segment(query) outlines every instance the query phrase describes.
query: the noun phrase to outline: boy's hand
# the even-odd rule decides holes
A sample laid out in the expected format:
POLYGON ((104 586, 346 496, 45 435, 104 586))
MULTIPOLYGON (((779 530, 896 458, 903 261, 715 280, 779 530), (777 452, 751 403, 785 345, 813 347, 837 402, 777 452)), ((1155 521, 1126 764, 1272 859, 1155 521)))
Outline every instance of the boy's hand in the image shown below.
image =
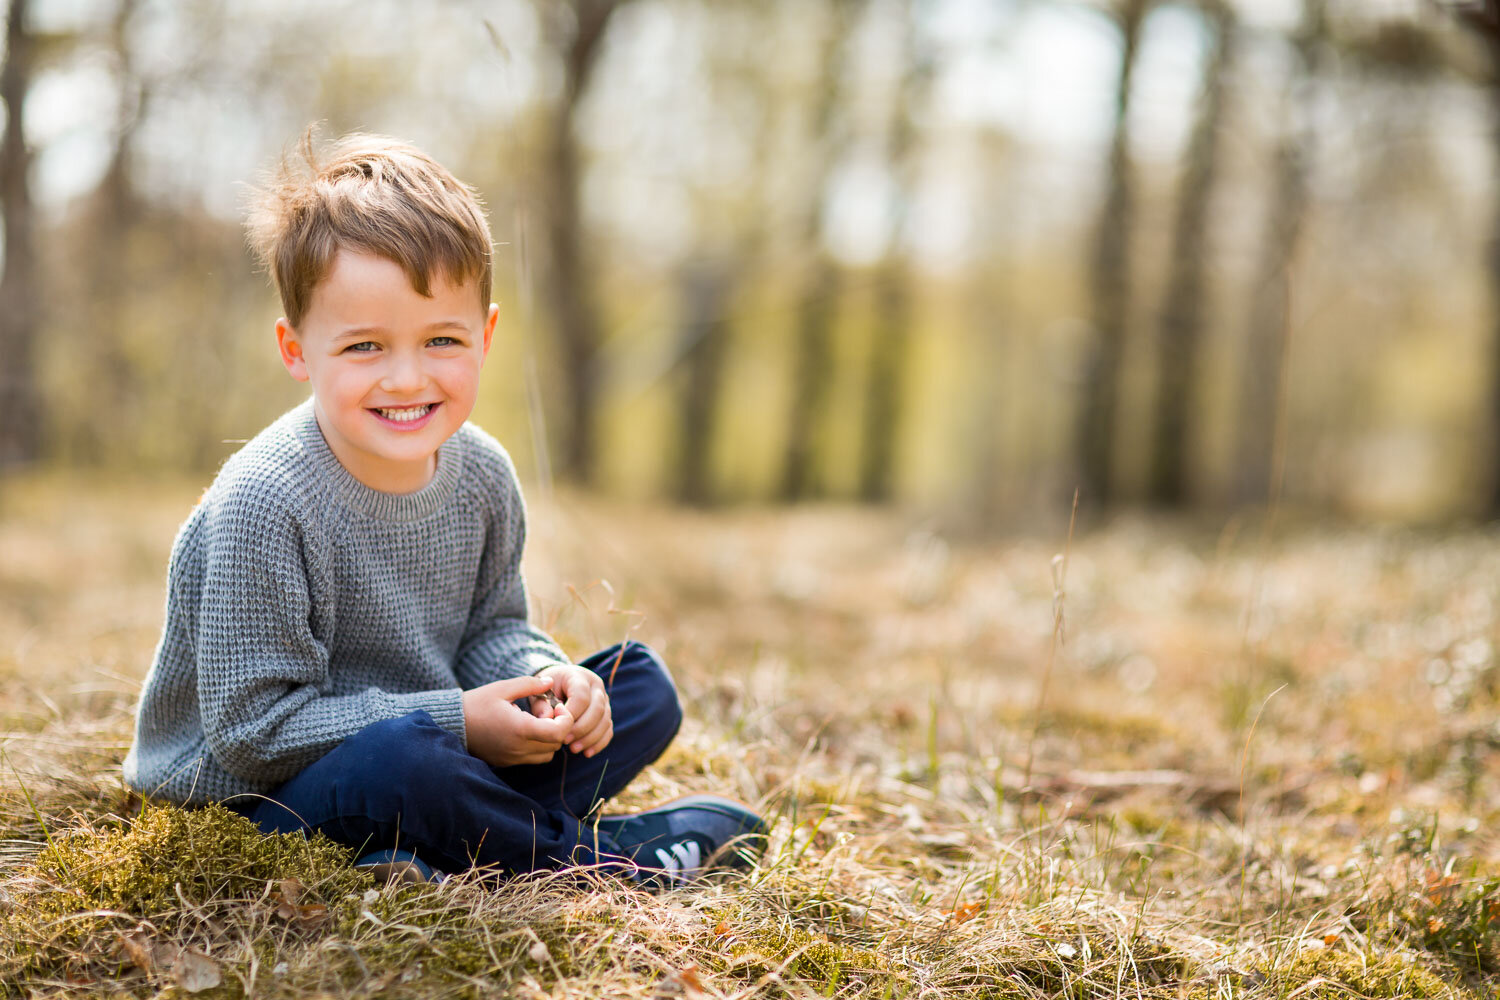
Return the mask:
POLYGON ((469 752, 494 767, 543 763, 551 759, 566 740, 574 725, 573 718, 564 705, 549 717, 528 714, 513 703, 519 699, 541 695, 551 687, 551 680, 541 677, 523 677, 494 682, 463 692, 463 707, 469 752))
POLYGON ((536 676, 551 683, 550 689, 561 701, 554 706, 544 691, 531 698, 531 712, 541 719, 556 718, 561 712, 570 718, 571 732, 564 737, 570 750, 590 758, 609 744, 613 733, 610 705, 603 681, 596 673, 584 667, 570 666, 547 667, 536 676))

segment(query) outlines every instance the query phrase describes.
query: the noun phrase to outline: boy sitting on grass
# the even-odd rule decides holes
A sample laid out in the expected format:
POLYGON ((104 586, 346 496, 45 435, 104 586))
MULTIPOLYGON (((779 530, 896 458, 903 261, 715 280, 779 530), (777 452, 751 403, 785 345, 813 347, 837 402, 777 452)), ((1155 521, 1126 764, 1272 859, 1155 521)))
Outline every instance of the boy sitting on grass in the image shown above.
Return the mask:
POLYGON ((689 883, 716 864, 743 862, 743 842, 764 840, 761 818, 734 800, 699 795, 633 816, 598 816, 594 811, 662 753, 679 728, 682 708, 662 660, 640 643, 618 644, 574 666, 552 639, 529 623, 521 570, 526 515, 510 458, 495 440, 468 422, 499 312, 491 302, 491 233, 474 192, 416 148, 381 137, 354 134, 337 143, 321 166, 306 148, 308 171, 282 168, 251 214, 250 237, 277 285, 286 315, 274 327, 282 362, 294 379, 311 383, 312 398, 278 419, 229 460, 180 531, 171 556, 165 629, 143 691, 124 777, 139 792, 189 805, 220 801, 269 832, 318 831, 363 853, 358 863, 409 881, 479 865, 509 872, 590 864, 657 886, 689 883))

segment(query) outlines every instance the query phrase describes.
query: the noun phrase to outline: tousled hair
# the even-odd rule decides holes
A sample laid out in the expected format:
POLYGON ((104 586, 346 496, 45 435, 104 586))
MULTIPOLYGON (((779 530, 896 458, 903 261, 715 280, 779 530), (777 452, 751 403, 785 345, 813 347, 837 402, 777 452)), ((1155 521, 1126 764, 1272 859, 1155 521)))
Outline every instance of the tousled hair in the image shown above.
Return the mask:
POLYGON ((355 132, 334 141, 321 161, 313 149, 314 130, 309 128, 298 144, 300 156, 294 160, 285 154, 254 195, 246 225, 250 245, 275 282, 288 321, 295 329, 306 315, 316 286, 325 278, 339 249, 362 252, 388 259, 402 268, 415 291, 430 297, 434 273, 454 284, 477 281, 481 309, 488 307, 491 289, 491 236, 477 193, 418 148, 385 136, 355 132))

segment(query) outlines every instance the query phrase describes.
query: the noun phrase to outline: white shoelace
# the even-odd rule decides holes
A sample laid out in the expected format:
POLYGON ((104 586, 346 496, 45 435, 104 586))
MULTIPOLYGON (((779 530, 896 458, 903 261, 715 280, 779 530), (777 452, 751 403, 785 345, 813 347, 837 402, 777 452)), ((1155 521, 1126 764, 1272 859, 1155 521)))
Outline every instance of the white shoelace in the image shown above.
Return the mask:
POLYGON ((654 853, 659 861, 662 869, 670 881, 674 883, 686 881, 695 875, 701 867, 701 850, 697 841, 685 840, 670 845, 670 849, 657 848, 654 853))

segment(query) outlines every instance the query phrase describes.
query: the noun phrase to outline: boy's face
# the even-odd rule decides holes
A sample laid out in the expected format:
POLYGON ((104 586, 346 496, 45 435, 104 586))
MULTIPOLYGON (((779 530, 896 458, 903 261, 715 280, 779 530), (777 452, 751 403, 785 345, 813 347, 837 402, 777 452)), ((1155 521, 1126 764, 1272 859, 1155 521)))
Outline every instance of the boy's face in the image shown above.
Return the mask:
POLYGON ((282 318, 275 328, 283 362, 294 378, 311 383, 318 423, 333 453, 354 477, 374 489, 395 493, 410 493, 428 484, 435 470, 437 449, 469 418, 477 396, 479 375, 499 313, 494 304, 482 311, 474 283, 452 284, 441 274, 432 275, 430 299, 416 292, 399 265, 382 257, 340 250, 325 279, 315 287, 308 310, 295 330, 282 318))

